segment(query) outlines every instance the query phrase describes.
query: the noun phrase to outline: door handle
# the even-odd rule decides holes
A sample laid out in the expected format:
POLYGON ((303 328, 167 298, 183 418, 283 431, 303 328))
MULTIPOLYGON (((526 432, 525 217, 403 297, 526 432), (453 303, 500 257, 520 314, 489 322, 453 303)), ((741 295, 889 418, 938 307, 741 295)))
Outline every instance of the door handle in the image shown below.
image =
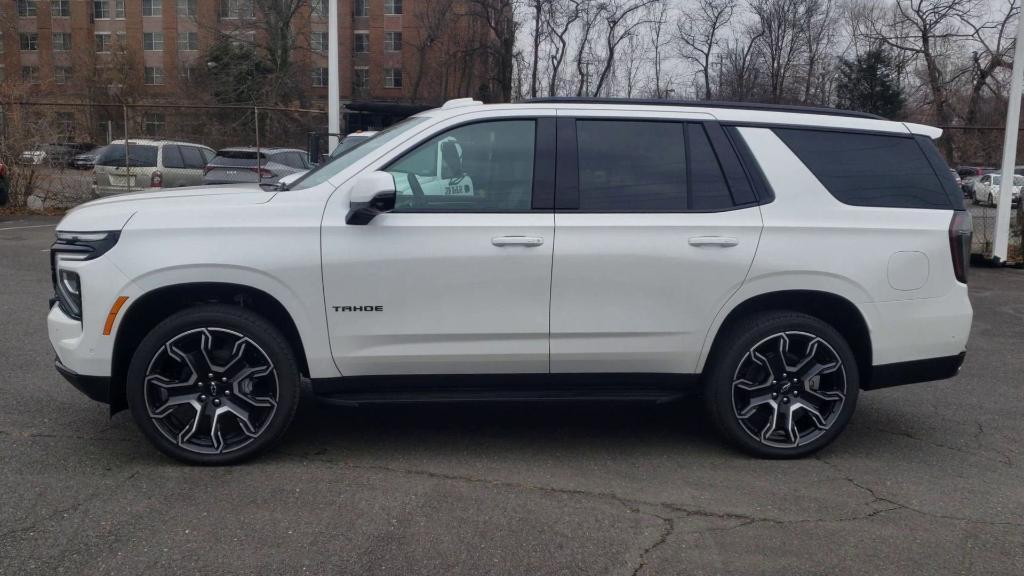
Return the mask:
POLYGON ((692 246, 707 246, 730 247, 737 246, 739 242, 736 238, 731 237, 713 236, 700 236, 689 238, 688 243, 692 246))
POLYGON ((502 236, 492 238, 491 243, 495 246, 517 246, 532 247, 541 246, 545 240, 540 237, 516 236, 502 236))

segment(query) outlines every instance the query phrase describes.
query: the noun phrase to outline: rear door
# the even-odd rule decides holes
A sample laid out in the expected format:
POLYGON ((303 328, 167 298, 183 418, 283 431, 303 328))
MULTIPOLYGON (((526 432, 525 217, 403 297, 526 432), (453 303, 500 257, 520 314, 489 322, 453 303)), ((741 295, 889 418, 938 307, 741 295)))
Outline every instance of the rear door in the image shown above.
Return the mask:
POLYGON ((556 196, 556 239, 553 265, 551 315, 551 373, 693 373, 708 329, 718 311, 743 282, 754 257, 762 227, 758 199, 730 139, 717 123, 697 116, 689 120, 657 116, 641 119, 625 119, 578 111, 558 118, 558 182, 556 196))

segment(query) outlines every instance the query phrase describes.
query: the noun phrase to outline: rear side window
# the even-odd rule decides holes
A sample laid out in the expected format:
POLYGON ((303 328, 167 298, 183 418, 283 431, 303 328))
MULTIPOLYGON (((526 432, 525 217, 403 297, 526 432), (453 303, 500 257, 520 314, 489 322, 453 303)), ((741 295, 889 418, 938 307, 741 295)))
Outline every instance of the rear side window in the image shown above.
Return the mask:
POLYGON ((204 168, 207 162, 199 148, 192 146, 181 146, 180 149, 181 155, 184 163, 184 167, 190 169, 200 169, 204 168))
POLYGON ((165 145, 162 149, 162 163, 164 168, 186 168, 178 145, 165 145))
POLYGON ((925 153, 914 138, 873 134, 797 129, 775 129, 774 131, 836 199, 848 205, 879 207, 949 209, 953 208, 952 202, 925 153))
POLYGON ((698 123, 653 121, 597 120, 578 120, 576 124, 579 178, 579 210, 585 212, 677 212, 730 209, 734 206, 727 181, 704 127, 698 123))

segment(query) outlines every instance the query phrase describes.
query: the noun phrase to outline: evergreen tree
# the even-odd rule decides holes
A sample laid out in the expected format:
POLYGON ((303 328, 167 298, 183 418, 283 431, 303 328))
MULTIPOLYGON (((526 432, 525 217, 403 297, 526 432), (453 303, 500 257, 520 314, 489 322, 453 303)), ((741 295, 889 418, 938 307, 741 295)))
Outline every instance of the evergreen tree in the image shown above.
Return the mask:
POLYGON ((837 89, 837 103, 840 108, 871 113, 890 119, 898 117, 903 107, 905 100, 891 56, 884 49, 874 48, 852 60, 841 59, 837 89))

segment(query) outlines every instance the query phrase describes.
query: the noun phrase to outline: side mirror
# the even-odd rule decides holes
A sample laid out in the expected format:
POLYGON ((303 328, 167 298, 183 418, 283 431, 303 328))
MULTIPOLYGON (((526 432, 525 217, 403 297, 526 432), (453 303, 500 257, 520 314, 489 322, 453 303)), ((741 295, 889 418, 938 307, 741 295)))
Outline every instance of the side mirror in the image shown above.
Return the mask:
POLYGON ((366 225, 377 215, 394 210, 397 195, 393 176, 386 172, 376 171, 361 176, 354 182, 350 195, 350 208, 346 218, 346 223, 350 225, 366 225))

